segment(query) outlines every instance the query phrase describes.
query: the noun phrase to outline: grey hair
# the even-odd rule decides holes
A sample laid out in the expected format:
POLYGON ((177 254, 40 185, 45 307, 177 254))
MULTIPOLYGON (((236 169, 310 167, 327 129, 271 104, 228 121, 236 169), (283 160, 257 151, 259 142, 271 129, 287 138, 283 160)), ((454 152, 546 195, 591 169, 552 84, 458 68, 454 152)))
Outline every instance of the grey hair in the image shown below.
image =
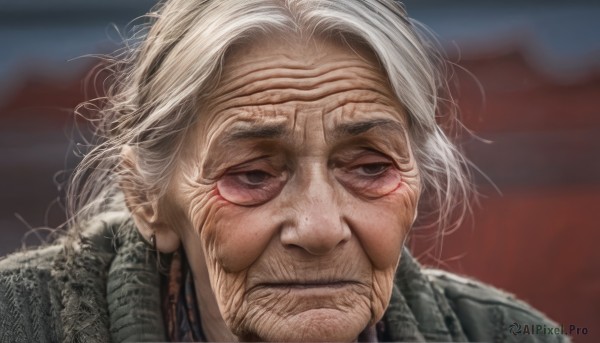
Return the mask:
POLYGON ((470 210, 471 178, 466 159, 442 128, 441 119, 452 125, 458 123, 447 88, 445 62, 432 42, 416 23, 409 18, 402 5, 392 0, 205 0, 201 1, 171 0, 158 5, 147 17, 150 21, 138 30, 122 55, 118 55, 109 68, 112 78, 105 97, 99 100, 101 104, 92 108, 93 102, 83 104, 78 110, 91 109, 95 116, 95 135, 98 139, 73 173, 68 192, 68 210, 73 224, 81 224, 106 208, 109 199, 119 193, 121 150, 126 145, 133 148, 141 176, 136 184, 161 196, 165 194, 178 153, 187 131, 197 118, 197 110, 218 83, 224 59, 228 49, 245 38, 276 31, 344 38, 361 42, 373 51, 387 74, 391 87, 409 115, 411 137, 414 155, 421 175, 422 193, 419 216, 430 219, 419 221, 444 229, 456 228, 470 210))

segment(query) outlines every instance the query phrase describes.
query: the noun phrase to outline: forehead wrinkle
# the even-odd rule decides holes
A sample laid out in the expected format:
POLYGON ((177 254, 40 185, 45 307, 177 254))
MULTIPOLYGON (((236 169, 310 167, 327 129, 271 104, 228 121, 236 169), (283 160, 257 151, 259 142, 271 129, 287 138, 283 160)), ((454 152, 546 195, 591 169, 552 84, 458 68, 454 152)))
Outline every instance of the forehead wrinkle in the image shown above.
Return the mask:
POLYGON ((214 103, 211 107, 211 111, 216 113, 230 110, 238 107, 261 106, 271 106, 276 107, 285 105, 294 107, 301 106, 304 108, 316 108, 323 109, 327 112, 348 102, 370 102, 385 105, 390 105, 394 103, 393 99, 379 89, 371 88, 361 88, 349 86, 342 89, 333 85, 320 89, 305 91, 289 92, 290 89, 274 89, 265 91, 247 96, 233 98, 218 103, 214 103))
POLYGON ((244 122, 273 121, 282 120, 284 116, 278 115, 278 114, 282 109, 278 107, 267 105, 256 106, 240 105, 238 106, 234 105, 224 108, 220 108, 212 103, 210 103, 205 106, 206 120, 205 127, 210 130, 219 130, 219 127, 223 129, 235 124, 237 122, 244 122))
MULTIPOLYGON (((269 42, 265 45, 260 43, 244 47, 227 56, 221 80, 215 90, 217 95, 211 98, 206 105, 210 108, 211 120, 222 121, 214 117, 220 117, 227 112, 247 107, 252 108, 252 115, 235 114, 236 120, 243 120, 242 117, 264 116, 263 109, 270 108, 275 112, 287 108, 293 109, 286 113, 291 134, 297 132, 298 138, 304 141, 328 135, 325 115, 336 108, 352 102, 369 105, 395 107, 397 100, 390 88, 386 75, 372 58, 367 58, 345 46, 340 48, 311 50, 302 49, 302 45, 284 45, 269 42), (298 132, 299 125, 304 127, 303 132, 298 132), (315 135, 310 135, 308 128, 313 131, 315 135), (312 114, 322 116, 318 120, 312 114)), ((256 136, 275 133, 269 130, 250 134, 256 136)))
MULTIPOLYGON (((250 106, 271 106, 277 108, 283 105, 293 107, 302 111, 308 109, 318 109, 325 113, 347 102, 373 102, 383 104, 392 104, 395 98, 390 89, 387 77, 374 58, 368 58, 345 45, 341 46, 335 43, 322 46, 307 47, 303 44, 279 43, 270 36, 267 40, 258 40, 237 47, 226 57, 222 77, 211 101, 212 113, 218 114, 237 107, 250 106)), ((298 120, 298 113, 294 113, 293 120, 295 127, 298 120)), ((324 43, 333 43, 325 39, 324 43)))
POLYGON ((321 72, 321 69, 336 69, 331 66, 345 67, 358 65, 365 66, 370 66, 374 71, 379 69, 361 59, 345 56, 346 60, 337 60, 325 61, 317 63, 313 61, 309 62, 303 61, 288 57, 283 61, 274 59, 280 55, 273 55, 266 57, 255 59, 242 63, 226 63, 224 69, 222 80, 227 81, 230 79, 238 79, 249 75, 256 72, 264 72, 267 70, 287 70, 292 73, 306 75, 310 77, 321 72))
POLYGON ((326 137, 325 114, 322 108, 312 107, 314 108, 309 108, 295 111, 294 116, 293 129, 292 129, 295 135, 300 141, 295 143, 304 150, 308 149, 309 150, 315 147, 315 143, 326 141, 326 137))
POLYGON ((270 65, 264 66, 260 64, 251 68, 243 72, 238 72, 234 66, 226 67, 226 73, 220 82, 218 94, 219 95, 235 92, 246 87, 254 85, 258 82, 272 82, 281 83, 285 81, 300 83, 308 83, 307 79, 316 79, 313 83, 322 79, 351 79, 359 77, 373 81, 379 81, 381 78, 381 73, 370 65, 354 60, 349 61, 332 61, 309 66, 297 67, 279 63, 272 61, 270 65))
MULTIPOLYGON (((332 115, 338 111, 341 118, 367 114, 373 112, 372 107, 380 108, 383 107, 393 109, 393 111, 384 111, 378 110, 376 111, 385 113, 392 112, 396 115, 397 101, 392 98, 386 97, 381 94, 375 93, 365 93, 361 94, 345 93, 340 95, 331 101, 324 105, 324 112, 332 115), (371 107, 371 108, 363 110, 361 107, 371 107)), ((398 114, 402 115, 403 111, 398 114)))
POLYGON ((350 71, 337 70, 333 73, 315 78, 298 79, 284 78, 268 79, 257 81, 244 81, 242 86, 236 90, 213 98, 210 105, 216 111, 224 111, 234 107, 265 105, 275 105, 296 102, 308 103, 313 102, 337 102, 329 100, 331 96, 344 97, 352 97, 352 93, 364 97, 366 93, 371 93, 373 98, 391 99, 390 90, 380 77, 373 75, 364 75, 356 70, 350 71))

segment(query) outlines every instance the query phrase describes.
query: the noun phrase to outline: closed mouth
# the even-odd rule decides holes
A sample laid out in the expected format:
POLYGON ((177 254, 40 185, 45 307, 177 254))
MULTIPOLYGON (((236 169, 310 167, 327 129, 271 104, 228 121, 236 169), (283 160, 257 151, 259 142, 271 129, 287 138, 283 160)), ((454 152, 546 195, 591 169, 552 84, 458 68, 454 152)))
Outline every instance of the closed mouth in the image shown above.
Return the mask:
POLYGON ((276 288, 289 289, 300 289, 323 288, 340 288, 359 284, 358 282, 352 281, 299 281, 297 282, 268 283, 259 284, 264 287, 276 288))

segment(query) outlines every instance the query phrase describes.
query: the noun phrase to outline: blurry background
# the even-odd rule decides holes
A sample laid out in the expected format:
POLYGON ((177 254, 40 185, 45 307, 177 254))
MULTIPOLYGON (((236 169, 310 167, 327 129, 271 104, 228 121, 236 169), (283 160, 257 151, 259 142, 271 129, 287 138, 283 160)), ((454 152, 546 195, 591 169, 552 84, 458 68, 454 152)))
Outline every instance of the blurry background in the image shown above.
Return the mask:
MULTIPOLYGON (((473 219, 453 234, 444 237, 443 249, 430 249, 433 241, 427 233, 416 232, 410 243, 421 262, 478 278, 515 293, 562 324, 589 328, 589 335, 574 337, 576 342, 595 342, 600 337, 600 223, 600 35, 600 3, 592 1, 523 0, 519 1, 409 0, 406 4, 410 14, 436 32, 451 61, 456 63, 455 79, 459 87, 457 98, 465 124, 488 143, 475 139, 468 140, 466 146, 469 157, 496 185, 500 193, 479 173, 476 180, 482 197, 473 219)), ((39 243, 46 233, 30 229, 42 226, 55 227, 64 220, 57 185, 66 177, 56 172, 68 170, 76 161, 71 140, 75 123, 71 109, 85 99, 85 77, 97 60, 79 57, 88 54, 111 52, 119 47, 117 30, 134 18, 145 13, 155 2, 148 0, 39 0, 17 1, 0 0, 0 229, 0 256, 39 243)))

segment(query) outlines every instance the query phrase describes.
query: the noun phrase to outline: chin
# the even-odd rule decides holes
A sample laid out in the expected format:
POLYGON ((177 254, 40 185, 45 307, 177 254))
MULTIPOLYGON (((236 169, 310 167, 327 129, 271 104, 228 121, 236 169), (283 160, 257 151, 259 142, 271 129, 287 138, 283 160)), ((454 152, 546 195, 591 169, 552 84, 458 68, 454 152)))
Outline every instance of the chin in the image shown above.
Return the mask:
POLYGON ((279 318, 268 325, 260 325, 265 329, 256 331, 251 336, 256 338, 260 341, 315 342, 350 342, 354 341, 370 322, 370 315, 357 312, 347 313, 334 309, 326 308, 309 310, 298 313, 285 318, 279 318))

